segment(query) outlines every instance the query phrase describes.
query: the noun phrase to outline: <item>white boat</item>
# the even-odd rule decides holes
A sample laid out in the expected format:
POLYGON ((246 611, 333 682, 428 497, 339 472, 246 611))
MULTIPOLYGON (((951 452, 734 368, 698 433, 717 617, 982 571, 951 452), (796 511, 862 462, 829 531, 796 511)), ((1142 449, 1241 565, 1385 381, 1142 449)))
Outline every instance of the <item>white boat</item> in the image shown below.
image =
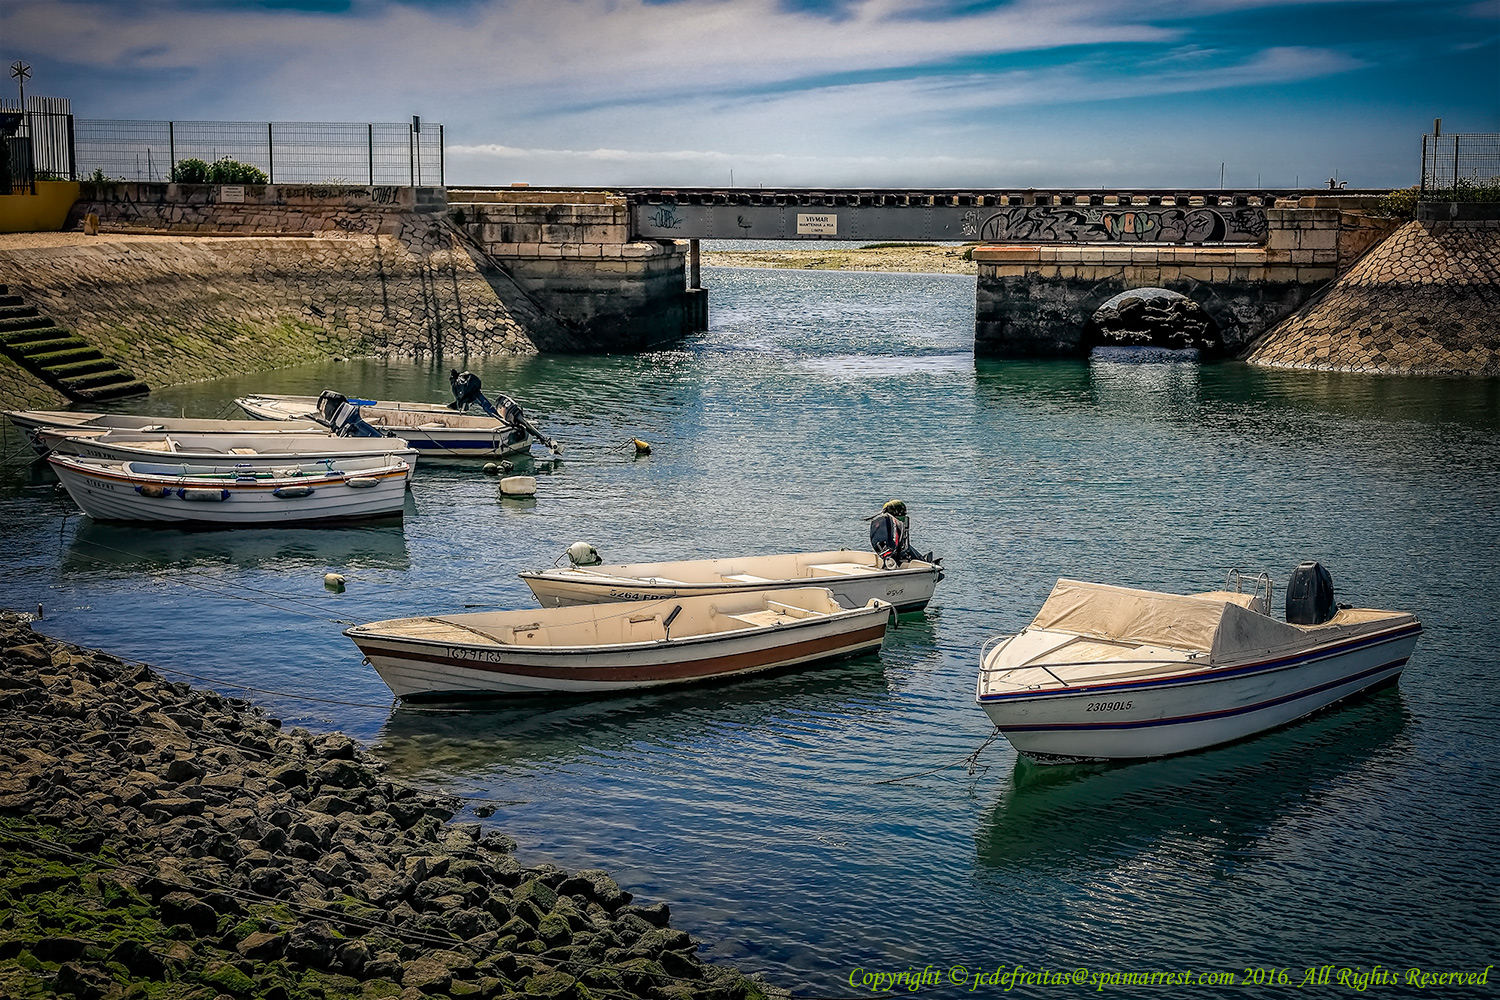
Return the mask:
POLYGON ((578 607, 412 617, 355 626, 345 631, 393 692, 402 699, 445 701, 530 695, 607 693, 715 680, 870 653, 879 650, 893 608, 880 600, 855 608, 842 607, 826 588, 799 589, 578 607))
POLYGON ((401 515, 412 463, 385 457, 350 459, 334 463, 288 464, 273 469, 251 470, 236 467, 118 461, 53 454, 47 460, 75 502, 94 520, 186 525, 288 525, 401 515))
MULTIPOLYGON (((530 448, 528 432, 523 427, 483 414, 459 412, 442 404, 414 402, 377 401, 334 396, 340 405, 345 402, 358 408, 359 417, 378 432, 399 435, 425 457, 448 458, 489 458, 528 453, 530 448)), ((325 401, 334 394, 319 396, 256 394, 238 398, 234 401, 252 418, 267 421, 323 419, 334 417, 325 401)))
POLYGON ((899 614, 920 611, 928 604, 943 573, 937 562, 913 560, 888 569, 873 551, 839 550, 833 551, 617 565, 576 565, 519 573, 544 608, 623 601, 692 597, 715 594, 762 591, 811 586, 828 588, 845 607, 861 607, 873 599, 889 602, 899 614))
POLYGON ((119 430, 43 428, 38 431, 43 444, 52 452, 119 461, 170 462, 193 465, 221 465, 252 469, 279 468, 291 464, 332 463, 357 458, 385 458, 391 461, 402 460, 415 467, 418 452, 400 438, 338 437, 328 433, 305 434, 218 432, 144 432, 119 430))
POLYGON ((160 433, 245 433, 259 431, 282 433, 316 434, 329 432, 327 426, 311 419, 293 421, 283 426, 268 426, 262 422, 244 419, 178 418, 95 412, 20 410, 4 412, 10 421, 26 435, 33 448, 43 455, 48 450, 41 437, 43 431, 68 429, 78 431, 121 430, 160 433))
MULTIPOLYGON (((1331 580, 1321 612, 1309 615, 1288 601, 1291 623, 1269 616, 1269 577, 1263 594, 1241 593, 1236 589, 1183 596, 1061 579, 1025 630, 990 641, 983 650, 975 700, 1017 751, 1041 763, 1144 758, 1187 752, 1236 740, 1285 724, 1369 688, 1396 680, 1412 652, 1422 625, 1409 613, 1333 606, 1331 580)), ((1299 593, 1299 575, 1317 563, 1299 565, 1289 594, 1299 593)))

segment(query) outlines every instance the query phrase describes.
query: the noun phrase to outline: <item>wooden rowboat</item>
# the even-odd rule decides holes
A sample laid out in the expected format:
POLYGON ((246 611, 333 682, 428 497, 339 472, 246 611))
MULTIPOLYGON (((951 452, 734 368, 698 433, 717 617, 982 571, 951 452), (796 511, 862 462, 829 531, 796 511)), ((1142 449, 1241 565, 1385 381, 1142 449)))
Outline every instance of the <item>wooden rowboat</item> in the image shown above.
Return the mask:
POLYGON ((688 597, 735 592, 748 592, 812 586, 830 588, 836 599, 846 607, 861 607, 873 598, 893 604, 899 614, 924 610, 943 575, 939 564, 915 559, 896 567, 884 567, 875 552, 847 550, 617 565, 580 565, 519 573, 544 607, 623 601, 688 597))
POLYGON ((257 470, 233 467, 117 461, 53 454, 47 460, 75 502, 95 520, 222 526, 303 524, 402 515, 412 464, 383 456, 312 464, 287 464, 280 468, 257 470))
POLYGON ((489 612, 403 618, 356 626, 345 631, 396 695, 407 700, 458 700, 548 694, 597 694, 716 680, 870 653, 880 649, 892 608, 881 600, 854 609, 842 607, 825 588, 797 589, 523 611, 489 612))

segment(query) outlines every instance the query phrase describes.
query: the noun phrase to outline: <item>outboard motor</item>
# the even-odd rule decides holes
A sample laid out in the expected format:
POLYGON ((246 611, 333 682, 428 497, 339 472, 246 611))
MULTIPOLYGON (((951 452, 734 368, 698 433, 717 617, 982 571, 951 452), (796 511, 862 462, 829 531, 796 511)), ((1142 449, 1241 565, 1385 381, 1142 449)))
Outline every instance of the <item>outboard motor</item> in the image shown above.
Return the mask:
POLYGON ((1286 621, 1291 624, 1304 625, 1319 625, 1331 619, 1337 612, 1331 575, 1328 570, 1316 561, 1304 561, 1295 568, 1289 580, 1286 596, 1286 621))
POLYGON ((448 404, 449 408, 462 412, 474 406, 499 419, 501 417, 483 396, 481 380, 471 372, 460 372, 456 369, 450 369, 450 384, 455 398, 453 402, 448 404))
POLYGON ((905 503, 896 499, 885 504, 881 512, 870 519, 870 540, 872 548, 884 566, 893 564, 898 567, 916 557, 910 546, 907 515, 905 503))
POLYGON ((450 372, 450 383, 456 400, 448 406, 461 412, 474 405, 496 419, 522 430, 538 440, 555 453, 561 453, 561 447, 552 439, 548 437, 527 417, 519 404, 503 393, 496 393, 494 405, 484 397, 479 377, 470 372, 460 372, 453 368, 450 372))
POLYGON ((320 394, 317 405, 317 414, 315 419, 331 429, 336 436, 345 437, 382 437, 387 436, 361 418, 359 407, 348 400, 344 395, 326 389, 320 394))

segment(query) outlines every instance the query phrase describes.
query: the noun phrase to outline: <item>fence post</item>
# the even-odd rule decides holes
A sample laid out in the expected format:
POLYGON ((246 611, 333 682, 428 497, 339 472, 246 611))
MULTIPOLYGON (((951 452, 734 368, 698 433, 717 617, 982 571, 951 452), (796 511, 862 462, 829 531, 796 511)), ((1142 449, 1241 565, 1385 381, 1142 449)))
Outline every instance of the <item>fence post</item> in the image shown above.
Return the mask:
POLYGON ((273 123, 267 122, 267 129, 268 153, 268 183, 275 183, 274 178, 274 152, 273 123))
POLYGON ((415 188, 416 184, 416 174, 414 148, 415 131, 412 125, 408 125, 409 153, 409 166, 410 178, 409 183, 411 187, 415 188))
POLYGON ((1454 134, 1454 158, 1453 181, 1453 201, 1458 202, 1459 158, 1459 134, 1454 134))
POLYGON ((440 123, 439 130, 439 150, 440 158, 439 162, 440 170, 439 186, 445 187, 445 154, 444 125, 440 123))
POLYGON ((369 183, 373 188, 375 180, 373 156, 373 123, 367 123, 367 131, 369 174, 369 183))
POLYGON ((173 121, 169 121, 169 166, 168 181, 170 182, 175 170, 175 129, 173 121))
POLYGON ((66 119, 66 125, 69 165, 69 181, 77 181, 76 140, 73 115, 69 114, 66 119))

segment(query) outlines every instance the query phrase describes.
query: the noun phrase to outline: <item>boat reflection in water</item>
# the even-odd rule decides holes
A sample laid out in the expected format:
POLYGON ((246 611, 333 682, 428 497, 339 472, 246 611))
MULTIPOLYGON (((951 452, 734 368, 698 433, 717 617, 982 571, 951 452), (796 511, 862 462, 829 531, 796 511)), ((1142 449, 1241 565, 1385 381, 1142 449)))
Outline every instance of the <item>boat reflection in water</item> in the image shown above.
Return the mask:
POLYGON ((61 567, 64 573, 127 572, 165 568, 183 569, 228 566, 247 568, 266 566, 280 571, 309 567, 408 569, 411 562, 403 526, 399 523, 293 528, 190 529, 113 524, 81 518, 61 567))
POLYGON ((716 742, 742 730, 795 726, 801 718, 888 711, 892 702, 880 656, 869 655, 810 672, 751 677, 728 684, 704 685, 587 700, 534 700, 520 706, 461 712, 443 712, 402 706, 394 709, 370 749, 388 764, 391 779, 412 782, 471 783, 475 786, 541 771, 548 772, 605 758, 640 757, 651 746, 678 757, 704 741, 716 742))
POLYGON ((1171 855, 1179 865, 1187 857, 1203 876, 1231 869, 1275 828, 1331 797, 1339 800, 1335 808, 1344 826, 1362 826, 1359 810, 1367 810, 1370 827, 1379 825, 1381 775, 1394 773, 1392 760, 1411 751, 1407 739, 1408 714, 1398 688, 1391 686, 1359 700, 1283 728, 1215 749, 1140 763, 1094 763, 1059 767, 1035 764, 1018 755, 1009 786, 975 834, 979 865, 995 871, 1034 872, 1039 866, 1074 872, 1081 867, 1102 871, 1121 869, 1154 855, 1171 855), (1338 787, 1357 777, 1360 793, 1348 797, 1338 794, 1338 787))

